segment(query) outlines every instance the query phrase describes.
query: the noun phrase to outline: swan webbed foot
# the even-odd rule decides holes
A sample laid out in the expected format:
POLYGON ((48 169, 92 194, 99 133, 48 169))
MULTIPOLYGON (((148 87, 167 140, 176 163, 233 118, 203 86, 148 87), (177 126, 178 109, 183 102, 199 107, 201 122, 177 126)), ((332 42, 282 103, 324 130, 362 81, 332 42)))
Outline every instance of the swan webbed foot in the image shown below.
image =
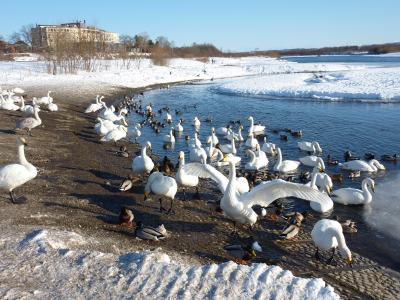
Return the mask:
POLYGON ((13 192, 10 192, 11 203, 12 202, 14 204, 21 204, 26 203, 27 199, 27 197, 23 196, 21 196, 17 198, 13 192))

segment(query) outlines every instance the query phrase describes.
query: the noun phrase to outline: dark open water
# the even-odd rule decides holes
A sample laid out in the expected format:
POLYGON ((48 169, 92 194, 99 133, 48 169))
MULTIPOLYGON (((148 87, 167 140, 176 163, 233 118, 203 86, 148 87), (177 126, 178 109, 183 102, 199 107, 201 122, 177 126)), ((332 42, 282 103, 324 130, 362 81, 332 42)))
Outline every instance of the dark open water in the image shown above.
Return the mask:
MULTIPOLYGON (((163 149, 162 137, 169 132, 169 127, 163 128, 158 136, 149 126, 143 127, 141 141, 151 140, 154 152, 162 158, 165 154, 176 162, 178 151, 184 151, 188 162, 188 148, 184 136, 188 135, 193 136, 194 130, 190 124, 194 116, 198 116, 202 122, 200 136, 203 146, 212 126, 216 128, 227 125, 231 120, 241 120, 245 126, 244 134, 247 132, 248 125, 247 116, 252 115, 255 121, 267 126, 268 140, 277 144, 282 150, 284 159, 297 159, 308 154, 298 151, 297 142, 301 140, 311 141, 318 140, 323 149, 323 157, 330 153, 335 159, 343 160, 343 152, 348 149, 362 158, 365 152, 373 152, 378 159, 383 154, 400 153, 400 104, 358 103, 343 102, 337 103, 284 99, 277 99, 220 94, 216 87, 222 82, 215 82, 192 85, 177 86, 169 89, 151 91, 145 94, 144 103, 152 103, 155 111, 165 106, 171 107, 174 124, 181 116, 185 121, 183 135, 177 141, 174 149, 163 149), (280 140, 279 134, 273 134, 270 129, 282 129, 289 128, 295 130, 303 130, 303 137, 300 139, 289 136, 289 141, 285 142, 280 140), (179 117, 175 115, 174 109, 179 109, 184 113, 179 117), (209 115, 215 120, 211 124, 204 121, 209 115)), ((400 270, 400 210, 400 194, 397 185, 400 189, 400 164, 385 163, 387 171, 374 176, 377 184, 377 193, 373 204, 366 208, 335 205, 333 214, 358 221, 359 233, 347 238, 350 248, 366 256, 374 259, 396 270, 400 270)), ((335 184, 334 189, 350 186, 360 188, 363 176, 352 181, 347 180, 341 185, 335 184)), ((297 201, 292 205, 296 209, 309 209, 308 203, 297 201)), ((326 165, 328 173, 340 173, 340 168, 326 165)), ((134 113, 130 122, 142 121, 134 113)), ((242 158, 242 164, 247 161, 240 148, 239 153, 242 158)), ((220 142, 225 143, 229 142, 220 138, 220 142)), ((160 120, 165 116, 157 115, 160 120)), ((270 158, 270 167, 274 164, 270 158)))

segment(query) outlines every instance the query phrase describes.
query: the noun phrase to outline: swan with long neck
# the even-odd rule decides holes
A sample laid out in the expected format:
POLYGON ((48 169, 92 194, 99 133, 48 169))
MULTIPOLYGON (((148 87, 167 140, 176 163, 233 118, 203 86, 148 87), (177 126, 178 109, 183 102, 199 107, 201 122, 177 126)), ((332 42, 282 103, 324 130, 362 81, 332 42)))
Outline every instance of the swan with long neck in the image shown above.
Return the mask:
MULTIPOLYGON (((317 172, 313 172, 312 174, 311 181, 308 183, 304 185, 315 190, 318 190, 323 193, 330 194, 332 189, 332 181, 328 179, 331 177, 323 177, 322 181, 324 181, 318 187, 317 184, 317 179, 319 175, 317 172)), ((310 202, 310 206, 313 210, 318 212, 320 213, 324 213, 328 212, 332 210, 334 205, 333 201, 328 197, 326 197, 322 201, 318 201, 310 202)))
POLYGON ((215 133, 215 130, 213 126, 211 129, 211 134, 212 135, 208 136, 207 140, 210 140, 211 138, 213 145, 215 145, 219 143, 219 140, 215 133))
POLYGON ((332 200, 337 203, 344 205, 365 205, 371 203, 373 199, 372 193, 376 192, 375 191, 375 182, 370 178, 365 178, 362 182, 362 190, 357 189, 353 188, 344 188, 336 190, 332 192, 332 200))
POLYGON ((250 160, 245 166, 245 170, 259 170, 268 166, 268 160, 265 155, 266 154, 262 152, 264 155, 257 156, 253 151, 249 149, 245 152, 250 156, 250 160))
POLYGON ((301 150, 314 153, 315 152, 322 152, 322 148, 321 148, 319 143, 315 141, 311 142, 304 141, 302 142, 298 142, 298 146, 301 150))
POLYGON ((343 163, 339 163, 339 166, 344 169, 349 170, 355 171, 370 172, 376 172, 380 170, 386 170, 385 166, 381 164, 378 160, 374 159, 373 159, 368 162, 361 160, 356 160, 350 161, 343 163))
POLYGON ((197 187, 199 182, 199 180, 198 176, 191 175, 186 173, 184 168, 185 164, 185 155, 183 151, 181 151, 180 150, 178 160, 179 158, 179 163, 178 170, 176 174, 176 181, 179 186, 183 187, 184 194, 184 198, 186 198, 186 196, 185 192, 187 187, 197 187))
POLYGON ((325 164, 322 158, 314 155, 309 155, 311 156, 307 156, 299 158, 299 160, 303 165, 311 167, 314 167, 318 165, 321 165, 324 170, 325 168, 325 164))
POLYGON ((261 149, 266 153, 274 156, 274 155, 278 154, 276 152, 276 145, 273 143, 267 142, 267 138, 265 136, 264 138, 264 142, 261 149))
POLYGON ((153 169, 154 168, 154 164, 151 158, 152 157, 147 156, 147 148, 151 149, 151 144, 148 140, 142 147, 141 151, 141 155, 134 158, 132 162, 132 171, 135 173, 145 173, 149 174, 153 169))
POLYGON ((14 189, 20 186, 33 179, 37 176, 37 169, 32 164, 28 162, 25 156, 24 147, 27 144, 25 138, 17 138, 18 154, 18 163, 12 164, 7 165, 0 167, 0 189, 8 191, 12 202, 15 203, 19 200, 15 197, 14 193, 14 189))
POLYGON ((223 153, 230 154, 228 153, 236 154, 237 152, 237 150, 235 144, 235 140, 233 137, 230 144, 226 144, 220 145, 219 143, 219 148, 223 153))
POLYGON ((342 225, 338 222, 334 220, 322 219, 317 222, 314 226, 311 233, 312 238, 314 243, 316 247, 316 251, 315 255, 318 260, 319 258, 319 248, 326 251, 333 250, 332 255, 329 259, 329 261, 332 261, 334 257, 336 248, 338 248, 340 252, 343 256, 348 264, 352 265, 352 257, 351 252, 348 247, 344 238, 342 225))
POLYGON ((288 173, 293 172, 299 167, 300 163, 299 161, 287 160, 282 160, 282 156, 281 149, 279 148, 277 148, 277 160, 274 166, 274 170, 278 172, 284 173, 288 173))
MULTIPOLYGON (((145 186, 144 196, 144 200, 146 200, 149 194, 152 193, 159 196, 163 197, 164 196, 171 199, 171 202, 169 210, 167 210, 167 214, 173 211, 173 202, 178 188, 176 180, 173 178, 168 176, 164 176, 161 172, 153 172, 149 177, 145 186)), ((160 211, 166 210, 162 205, 162 198, 160 198, 160 211)))
POLYGON ((29 117, 22 120, 18 121, 16 125, 16 129, 27 129, 27 130, 30 136, 31 134, 31 130, 41 125, 42 123, 42 121, 40 117, 39 116, 39 108, 40 107, 36 106, 34 108, 34 117, 29 117))
POLYGON ((229 160, 229 177, 228 182, 224 175, 208 165, 192 164, 185 165, 185 169, 189 174, 196 175, 202 178, 210 178, 217 182, 221 190, 224 194, 221 200, 220 205, 227 217, 238 223, 252 225, 256 223, 258 216, 252 207, 256 205, 266 207, 276 200, 281 198, 290 197, 295 197, 309 201, 320 202, 330 200, 328 196, 309 187, 299 184, 287 182, 279 179, 262 183, 256 186, 252 191, 248 192, 239 193, 240 181, 236 176, 236 169, 233 162, 229 160))
POLYGON ((249 116, 248 119, 250 122, 249 134, 254 133, 252 134, 257 135, 263 133, 265 130, 265 126, 259 125, 254 125, 254 120, 252 116, 249 116))
POLYGON ((0 95, 0 109, 8 110, 11 111, 15 111, 20 109, 20 107, 16 105, 12 102, 8 101, 5 100, 1 94, 0 95))
POLYGON ((175 137, 173 133, 173 128, 171 128, 169 134, 165 135, 163 139, 163 142, 166 143, 171 143, 171 144, 175 143, 175 137))
POLYGON ((104 98, 104 96, 101 96, 97 95, 95 101, 96 102, 91 104, 86 108, 85 113, 90 113, 95 112, 99 110, 103 107, 102 103, 105 103, 100 100, 104 98))
POLYGON ((178 124, 175 125, 175 131, 179 132, 183 132, 183 130, 182 121, 180 120, 179 119, 178 124))
POLYGON ((252 133, 250 133, 247 140, 246 139, 245 146, 252 149, 255 149, 259 144, 257 140, 257 139, 254 138, 254 134, 252 133))

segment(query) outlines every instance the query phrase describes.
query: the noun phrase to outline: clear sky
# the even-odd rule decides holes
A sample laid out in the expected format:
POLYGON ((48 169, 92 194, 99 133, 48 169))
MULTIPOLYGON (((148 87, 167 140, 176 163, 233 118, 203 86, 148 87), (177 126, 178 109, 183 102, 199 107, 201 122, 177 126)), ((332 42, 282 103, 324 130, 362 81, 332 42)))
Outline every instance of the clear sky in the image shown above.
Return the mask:
POLYGON ((246 1, 232 0, 110 0, 105 1, 101 0, 1 0, 0 34, 7 38, 12 32, 29 23, 50 24, 85 19, 87 23, 98 26, 110 31, 133 35, 137 33, 146 32, 153 38, 163 35, 174 41, 176 45, 188 45, 192 43, 210 42, 225 50, 284 49, 302 47, 314 47, 392 42, 400 42, 400 0, 250 0, 246 1))

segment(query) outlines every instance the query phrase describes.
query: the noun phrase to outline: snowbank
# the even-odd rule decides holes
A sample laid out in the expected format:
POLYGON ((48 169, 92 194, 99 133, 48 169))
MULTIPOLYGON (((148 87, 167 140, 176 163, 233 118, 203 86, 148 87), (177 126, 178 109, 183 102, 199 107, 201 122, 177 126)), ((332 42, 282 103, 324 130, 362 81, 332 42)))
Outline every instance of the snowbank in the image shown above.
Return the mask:
POLYGON ((246 57, 242 58, 215 58, 216 64, 205 63, 192 59, 171 59, 169 66, 156 66, 148 59, 132 62, 128 70, 122 60, 97 61, 95 65, 95 72, 80 72, 75 75, 52 75, 47 73, 46 62, 40 61, 0 62, 0 85, 7 86, 16 86, 51 85, 55 84, 65 86, 71 83, 78 83, 84 85, 98 86, 104 84, 134 88, 155 84, 200 79, 222 78, 263 74, 273 74, 301 72, 348 70, 352 67, 341 64, 303 64, 270 58, 254 57, 246 57))
POLYGON ((326 73, 320 73, 282 74, 237 80, 221 85, 217 90, 227 93, 262 95, 280 97, 303 98, 310 98, 324 100, 379 100, 383 102, 394 102, 400 100, 400 67, 394 68, 376 68, 326 73))
POLYGON ((338 295, 321 279, 304 279, 293 276, 291 272, 283 270, 279 267, 262 264, 253 264, 249 266, 241 266, 232 262, 200 266, 191 266, 181 262, 172 261, 168 255, 159 252, 131 253, 120 255, 84 250, 86 244, 92 242, 73 232, 38 230, 17 239, 14 234, 0 238, 0 299, 29 298, 45 299, 49 298, 66 299, 98 298, 139 299, 249 299, 253 298, 264 299, 339 299, 338 295))

